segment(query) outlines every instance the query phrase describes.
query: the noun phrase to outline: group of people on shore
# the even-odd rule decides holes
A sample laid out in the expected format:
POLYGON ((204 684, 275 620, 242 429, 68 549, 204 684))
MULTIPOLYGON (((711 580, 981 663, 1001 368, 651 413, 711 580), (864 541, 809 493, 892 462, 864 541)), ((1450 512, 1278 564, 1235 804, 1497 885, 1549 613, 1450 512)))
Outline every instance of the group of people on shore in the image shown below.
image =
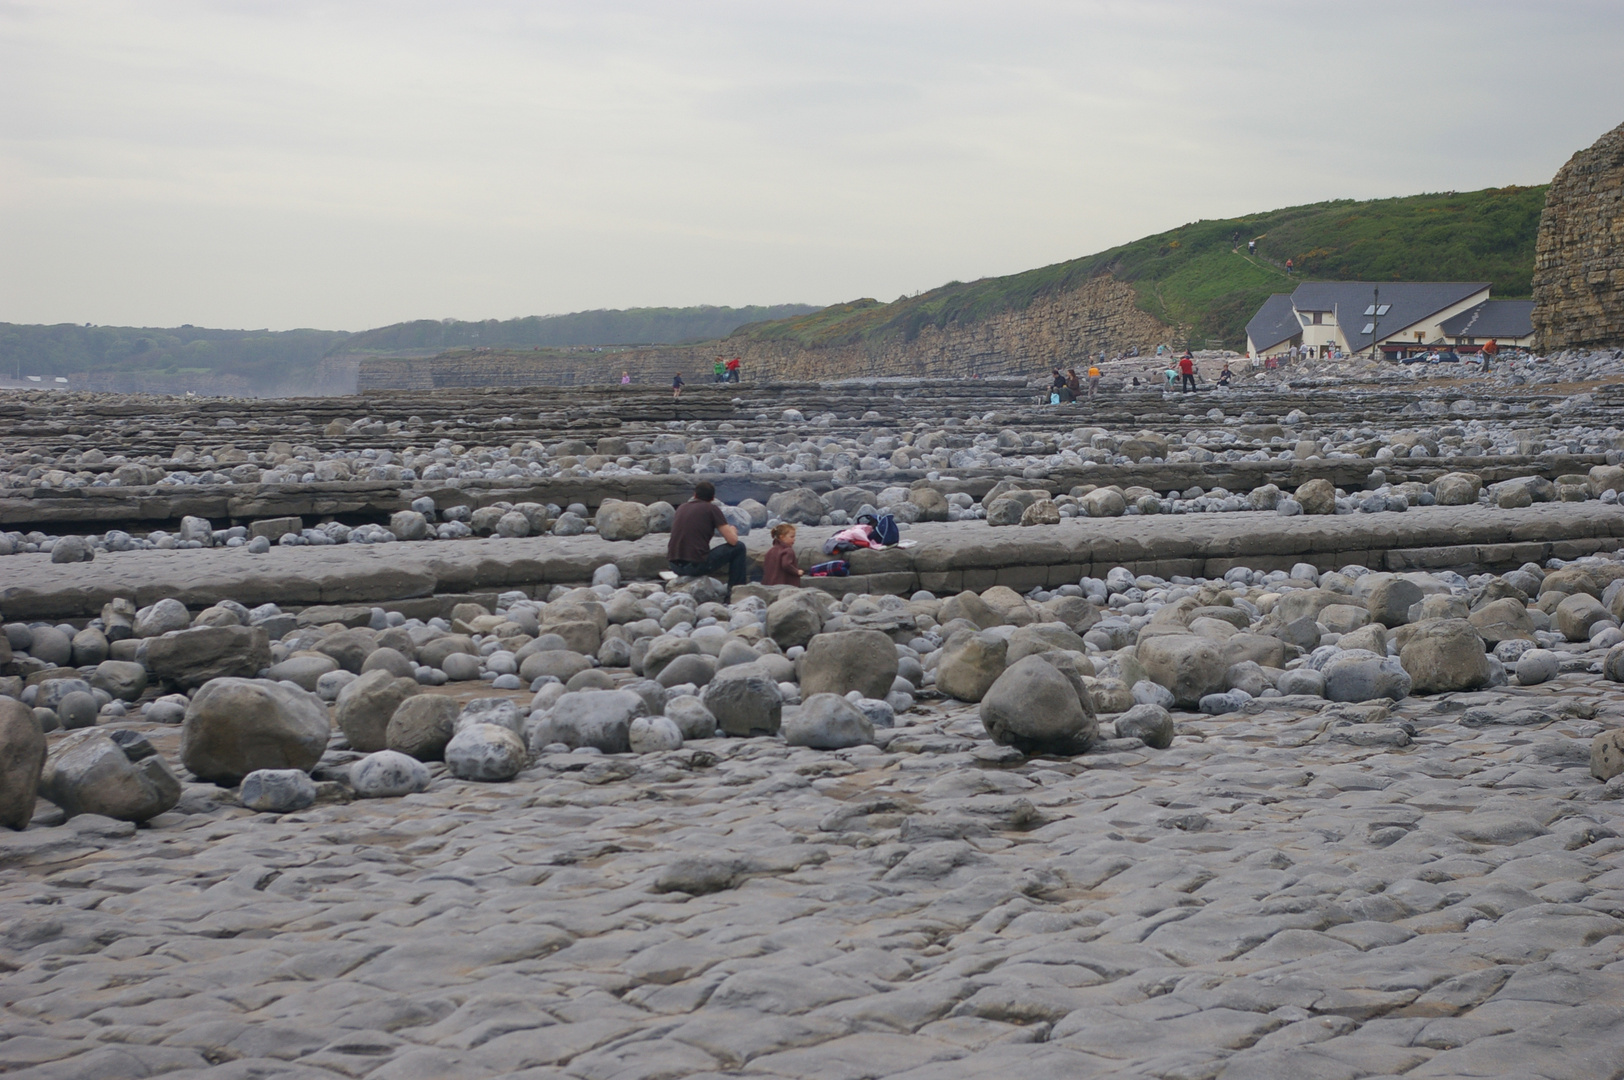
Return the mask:
MULTIPOLYGON (((1082 381, 1075 369, 1067 369, 1063 374, 1060 368, 1053 368, 1050 389, 1050 404, 1069 403, 1083 398, 1084 392, 1082 381)), ((1086 396, 1088 400, 1095 400, 1103 373, 1098 365, 1093 365, 1088 368, 1086 377, 1087 383, 1086 396)))
MULTIPOLYGON (((1083 399, 1085 395, 1082 382, 1075 369, 1062 370, 1057 367, 1051 370, 1052 377, 1048 390, 1048 403, 1063 404, 1083 399)), ((1198 390, 1196 363, 1192 352, 1187 348, 1175 364, 1164 371, 1167 390, 1180 389, 1184 394, 1198 390)), ((1101 368, 1096 364, 1088 368, 1086 398, 1091 401, 1097 397, 1102 376, 1101 368)), ((1227 360, 1216 381, 1218 386, 1228 387, 1233 379, 1233 373, 1227 360)), ((1144 385, 1136 374, 1131 377, 1131 388, 1138 389, 1144 385)), ((1166 346, 1158 347, 1157 356, 1162 355, 1166 346)))
MULTIPOLYGON (((713 366, 713 375, 715 383, 739 383, 742 365, 741 358, 736 356, 730 360, 718 356, 713 366)), ((672 384, 673 401, 679 400, 686 384, 681 371, 674 373, 672 384)), ((623 379, 624 383, 630 379, 623 379)))

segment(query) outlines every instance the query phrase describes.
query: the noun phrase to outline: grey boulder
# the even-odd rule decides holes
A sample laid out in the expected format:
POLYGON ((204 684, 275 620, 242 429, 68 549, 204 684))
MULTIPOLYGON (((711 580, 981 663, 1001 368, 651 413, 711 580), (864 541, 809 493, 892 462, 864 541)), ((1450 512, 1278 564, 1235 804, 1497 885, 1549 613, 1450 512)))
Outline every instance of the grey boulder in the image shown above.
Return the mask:
POLYGON ((1399 660, 1412 679, 1412 693, 1427 694, 1477 689, 1490 683, 1491 671, 1483 640, 1465 619, 1443 619, 1419 624, 1401 649, 1399 660))
POLYGON ((1028 656, 1009 666, 994 682, 980 701, 979 717, 990 736, 998 743, 1013 746, 1027 754, 1046 753, 1069 755, 1084 753, 1097 735, 1097 721, 1092 699, 1074 668, 1066 670, 1042 656, 1028 656))
POLYGON ((1168 710, 1159 705, 1146 703, 1137 705, 1118 716, 1115 725, 1117 736, 1123 738, 1138 738, 1148 746, 1159 749, 1165 749, 1170 745, 1175 733, 1175 724, 1168 710))
POLYGON ((753 663, 726 668, 717 673, 707 684, 701 697, 702 704, 716 719, 717 727, 728 735, 737 737, 770 736, 779 733, 782 717, 783 699, 777 683, 768 672, 753 663))
POLYGON ((352 765, 349 773, 351 785, 358 795, 369 798, 398 797, 423 791, 429 787, 431 778, 427 767, 414 757, 392 750, 383 750, 371 754, 352 765))
POLYGON ((817 597, 809 590, 798 590, 789 593, 773 602, 767 609, 766 633, 782 648, 788 649, 798 645, 804 646, 820 633, 823 625, 823 609, 817 597))
POLYGON ((632 721, 627 732, 630 750, 637 753, 648 753, 675 750, 681 747, 683 740, 682 732, 674 721, 664 716, 643 716, 632 721))
POLYGON ((383 750, 388 746, 387 735, 388 726, 397 709, 407 699, 419 693, 419 685, 414 679, 397 677, 387 670, 374 670, 358 677, 340 690, 335 703, 334 718, 353 750, 367 753, 383 750))
POLYGON ((803 696, 825 693, 845 694, 855 690, 866 698, 883 698, 891 689, 898 672, 898 660, 895 646, 887 634, 874 630, 849 630, 815 635, 797 663, 798 680, 803 696))
POLYGON ((188 629, 148 640, 146 663, 153 677, 167 685, 183 689, 200 686, 214 679, 232 677, 251 678, 271 665, 268 635, 261 627, 223 626, 188 629))
POLYGON ((1177 706, 1193 709, 1205 695, 1224 692, 1230 663, 1220 646, 1206 638, 1193 635, 1177 634, 1150 637, 1138 643, 1135 655, 1149 679, 1171 691, 1177 706))
POLYGON ((47 742, 31 709, 17 700, 0 696, 0 825, 15 829, 25 828, 33 816, 41 773, 47 752, 47 742))
POLYGON ((716 718, 697 696, 681 696, 672 698, 664 705, 664 715, 676 724, 684 740, 705 739, 714 737, 718 728, 716 718))
MULTIPOLYGON (((1323 697, 1336 702, 1356 702, 1385 698, 1399 701, 1412 691, 1412 677, 1396 658, 1359 650, 1344 650, 1329 661, 1320 672, 1324 681, 1323 697)), ((1281 688, 1284 694, 1287 681, 1282 679, 1281 688)))
POLYGON ((460 710, 456 700, 443 695, 417 694, 400 702, 385 728, 385 742, 388 749, 408 755, 421 761, 443 761, 445 748, 452 737, 460 710))
POLYGON ((512 779, 526 765, 527 755, 525 745, 513 732, 502 726, 480 723, 466 726, 450 740, 445 749, 445 761, 451 774, 461 779, 488 782, 498 782, 512 779))
POLYGON ((134 616, 133 636, 144 638, 155 637, 171 631, 187 629, 191 624, 191 616, 183 603, 170 597, 138 610, 134 616))
POLYGON ((187 707, 182 729, 181 762, 201 780, 233 784, 254 770, 295 768, 309 772, 320 760, 328 744, 330 725, 326 706, 316 696, 280 683, 254 679, 220 678, 203 686, 187 707))
POLYGON ((148 682, 146 669, 141 664, 129 661, 106 660, 97 665, 89 681, 90 686, 108 693, 113 698, 126 701, 135 701, 145 692, 148 682))
POLYGON ((244 777, 239 788, 238 799, 244 807, 260 812, 287 813, 306 808, 314 804, 317 796, 317 786, 307 773, 298 769, 264 769, 255 771, 244 777))
POLYGON ((82 814, 95 814, 132 822, 143 822, 173 807, 180 800, 181 784, 159 755, 145 755, 133 760, 128 752, 104 732, 92 729, 64 738, 46 761, 40 780, 40 794, 63 809, 70 817, 82 814))
POLYGON ((636 693, 624 690, 568 692, 560 697, 541 724, 532 740, 534 746, 563 743, 572 749, 591 747, 606 753, 624 753, 630 751, 629 732, 631 721, 644 713, 644 703, 636 693))
POLYGON ((961 701, 978 703, 1006 668, 1007 643, 1004 638, 986 632, 974 633, 961 631, 950 637, 943 648, 937 669, 936 687, 939 691, 961 701))
POLYGON ((783 734, 787 745, 829 750, 840 749, 872 743, 874 738, 874 727, 863 713, 843 697, 829 692, 809 696, 783 724, 783 734))

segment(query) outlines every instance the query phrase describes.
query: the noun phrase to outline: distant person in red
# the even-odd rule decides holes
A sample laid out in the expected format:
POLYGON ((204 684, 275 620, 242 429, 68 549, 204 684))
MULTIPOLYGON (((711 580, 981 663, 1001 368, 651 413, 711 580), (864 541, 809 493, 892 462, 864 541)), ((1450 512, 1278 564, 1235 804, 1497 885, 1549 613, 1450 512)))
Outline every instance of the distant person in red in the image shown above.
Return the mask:
POLYGON ((727 380, 735 383, 739 382, 740 376, 741 361, 739 357, 735 357, 726 363, 727 380))
POLYGON ((709 481, 701 481, 695 485, 693 498, 681 505, 675 512, 668 544, 668 560, 672 573, 682 577, 694 577, 712 574, 725 565, 728 569, 729 598, 732 588, 746 583, 748 564, 746 547, 740 540, 736 528, 728 523, 720 507, 715 504, 715 488, 709 481), (709 545, 712 537, 719 533, 724 543, 713 548, 709 545))
POLYGON ((1483 371, 1487 373, 1498 352, 1498 347, 1496 339, 1491 339, 1481 348, 1482 357, 1483 371))
POLYGON ((1194 358, 1188 349, 1180 360, 1178 365, 1181 376, 1182 392, 1193 392, 1196 388, 1194 358))
POLYGON ((799 585, 804 572, 799 568, 794 549, 797 529, 794 524, 782 523, 773 527, 772 534, 773 543, 763 560, 763 585, 799 585))
POLYGON ((1289 274, 1294 271, 1294 261, 1289 257, 1286 261, 1285 266, 1286 272, 1289 274))

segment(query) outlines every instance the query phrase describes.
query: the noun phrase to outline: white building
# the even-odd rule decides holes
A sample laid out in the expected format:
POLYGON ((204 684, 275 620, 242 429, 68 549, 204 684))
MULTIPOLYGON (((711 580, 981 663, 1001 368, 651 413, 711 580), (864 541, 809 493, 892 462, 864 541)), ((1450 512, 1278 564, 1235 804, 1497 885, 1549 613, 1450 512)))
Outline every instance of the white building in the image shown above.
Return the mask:
POLYGON ((1305 282, 1292 293, 1271 295, 1247 325, 1248 351, 1252 357, 1280 356, 1295 346, 1320 359, 1338 350, 1347 355, 1376 349, 1386 358, 1397 359, 1422 350, 1442 346, 1475 353, 1491 337, 1504 346, 1528 346, 1532 343, 1531 301, 1492 301, 1487 283, 1419 282, 1305 282))

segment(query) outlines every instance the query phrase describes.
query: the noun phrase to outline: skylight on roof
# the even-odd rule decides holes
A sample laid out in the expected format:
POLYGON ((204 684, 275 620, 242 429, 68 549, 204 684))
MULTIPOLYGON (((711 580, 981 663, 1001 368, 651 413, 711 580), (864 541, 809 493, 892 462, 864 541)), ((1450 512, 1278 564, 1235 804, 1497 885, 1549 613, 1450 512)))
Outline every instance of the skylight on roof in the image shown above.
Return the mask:
POLYGON ((1374 330, 1374 322, 1364 324, 1360 332, 1362 334, 1372 334, 1374 330))
POLYGON ((1367 306, 1363 313, 1365 316, 1375 316, 1379 317, 1384 316, 1389 312, 1391 305, 1387 304, 1382 304, 1379 308, 1374 305, 1367 306))

